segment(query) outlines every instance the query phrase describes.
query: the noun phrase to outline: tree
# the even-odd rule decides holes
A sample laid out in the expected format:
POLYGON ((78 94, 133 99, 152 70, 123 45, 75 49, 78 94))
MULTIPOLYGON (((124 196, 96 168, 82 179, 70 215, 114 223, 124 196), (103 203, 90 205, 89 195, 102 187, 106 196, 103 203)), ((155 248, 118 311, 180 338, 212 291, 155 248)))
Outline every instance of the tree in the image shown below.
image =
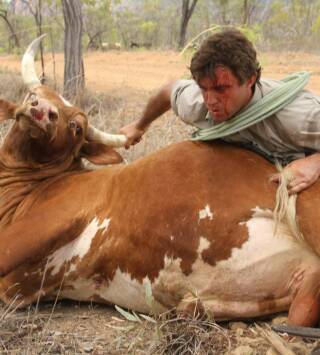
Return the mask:
MULTIPOLYGON (((34 18, 37 28, 37 36, 41 36, 43 32, 42 29, 42 0, 37 0, 37 2, 33 6, 30 1, 26 0, 21 0, 21 2, 25 4, 34 18)), ((41 61, 42 75, 42 83, 44 80, 45 75, 44 72, 44 65, 43 50, 43 46, 41 41, 40 46, 40 55, 41 61)))
POLYGON ((9 30, 10 34, 10 41, 13 41, 15 47, 19 48, 20 46, 19 40, 16 33, 15 32, 14 27, 10 20, 9 21, 8 11, 6 7, 4 5, 2 1, 0 1, 0 18, 2 18, 6 24, 9 30))
POLYGON ((111 14, 111 0, 107 0, 91 1, 85 0, 87 1, 82 1, 83 5, 83 35, 88 37, 87 49, 101 49, 104 41, 103 39, 106 33, 110 31, 113 25, 113 20, 111 14))
POLYGON ((223 25, 228 25, 230 22, 227 17, 229 1, 227 0, 219 0, 218 4, 221 9, 221 21, 223 25))
POLYGON ((180 34, 178 46, 179 48, 183 48, 184 45, 186 40, 186 36, 187 28, 188 24, 198 0, 192 0, 192 2, 190 5, 190 0, 182 0, 182 12, 180 28, 180 34))
POLYGON ((245 0, 243 0, 243 20, 242 24, 245 26, 249 26, 251 21, 251 16, 255 9, 255 1, 245 0))
POLYGON ((79 102, 80 94, 83 90, 85 86, 84 66, 83 62, 82 47, 81 41, 82 37, 82 17, 81 0, 62 0, 62 4, 65 26, 64 54, 65 58, 64 71, 64 96, 69 99, 74 101, 79 102))

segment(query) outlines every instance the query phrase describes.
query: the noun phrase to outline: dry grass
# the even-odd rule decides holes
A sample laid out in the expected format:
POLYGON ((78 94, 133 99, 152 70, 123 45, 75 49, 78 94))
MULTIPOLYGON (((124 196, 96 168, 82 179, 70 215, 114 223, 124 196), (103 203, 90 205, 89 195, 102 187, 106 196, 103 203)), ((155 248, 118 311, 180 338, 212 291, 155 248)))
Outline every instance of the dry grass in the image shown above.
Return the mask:
POLYGON ((231 340, 226 329, 223 328, 216 324, 211 318, 206 315, 199 316, 199 314, 189 315, 175 314, 175 312, 169 312, 159 316, 157 329, 158 339, 151 349, 151 353, 179 355, 188 355, 197 354, 201 355, 212 354, 220 354, 229 353, 231 350, 231 340))
MULTIPOLYGON (((0 354, 92 354, 114 354, 121 355, 126 354, 187 355, 228 354, 239 355, 286 354, 290 351, 297 355, 308 355, 315 346, 319 346, 319 342, 309 339, 303 339, 296 337, 278 336, 262 323, 258 328, 254 324, 236 323, 230 322, 218 325, 211 319, 206 317, 177 315, 173 312, 158 316, 155 323, 147 321, 136 322, 128 321, 112 308, 75 302, 60 301, 55 306, 51 303, 42 303, 38 308, 31 306, 24 310, 18 310, 12 311, 0 320, 0 354), (289 349, 287 353, 281 352, 282 347, 289 349), (280 352, 275 352, 278 347, 280 352)), ((0 309, 0 315, 6 314, 6 306, 0 309)))

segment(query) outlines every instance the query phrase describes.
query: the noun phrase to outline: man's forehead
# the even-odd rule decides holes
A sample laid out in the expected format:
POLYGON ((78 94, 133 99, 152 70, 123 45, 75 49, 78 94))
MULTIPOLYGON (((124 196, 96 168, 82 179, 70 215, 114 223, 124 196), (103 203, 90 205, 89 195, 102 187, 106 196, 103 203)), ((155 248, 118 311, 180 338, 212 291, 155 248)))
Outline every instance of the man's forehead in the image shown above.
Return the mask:
POLYGON ((223 66, 217 66, 211 73, 204 77, 199 80, 199 84, 208 84, 216 86, 221 85, 232 85, 236 83, 238 83, 238 79, 235 76, 230 68, 223 66))

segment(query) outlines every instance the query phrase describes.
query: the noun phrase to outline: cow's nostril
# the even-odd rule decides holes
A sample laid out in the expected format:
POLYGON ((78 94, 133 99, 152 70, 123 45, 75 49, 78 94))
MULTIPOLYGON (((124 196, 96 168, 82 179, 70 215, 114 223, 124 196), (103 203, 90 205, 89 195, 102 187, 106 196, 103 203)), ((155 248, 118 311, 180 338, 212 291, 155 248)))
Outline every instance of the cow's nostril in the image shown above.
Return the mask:
POLYGON ((44 117, 44 113, 41 111, 37 110, 33 108, 32 109, 31 107, 30 112, 33 118, 39 121, 41 121, 44 117))

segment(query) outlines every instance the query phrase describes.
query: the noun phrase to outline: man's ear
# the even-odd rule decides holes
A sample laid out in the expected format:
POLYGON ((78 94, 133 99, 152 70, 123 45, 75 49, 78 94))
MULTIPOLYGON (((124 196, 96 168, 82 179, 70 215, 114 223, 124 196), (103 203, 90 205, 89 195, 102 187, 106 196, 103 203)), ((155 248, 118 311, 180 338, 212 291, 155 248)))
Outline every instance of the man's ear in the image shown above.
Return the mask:
POLYGON ((82 147, 80 151, 80 156, 85 158, 89 161, 94 164, 100 165, 115 164, 119 163, 123 161, 121 155, 112 148, 100 143, 86 142, 82 147))
POLYGON ((9 101, 3 100, 5 99, 0 99, 0 121, 3 121, 9 119, 14 119, 16 110, 18 107, 19 106, 9 101))

